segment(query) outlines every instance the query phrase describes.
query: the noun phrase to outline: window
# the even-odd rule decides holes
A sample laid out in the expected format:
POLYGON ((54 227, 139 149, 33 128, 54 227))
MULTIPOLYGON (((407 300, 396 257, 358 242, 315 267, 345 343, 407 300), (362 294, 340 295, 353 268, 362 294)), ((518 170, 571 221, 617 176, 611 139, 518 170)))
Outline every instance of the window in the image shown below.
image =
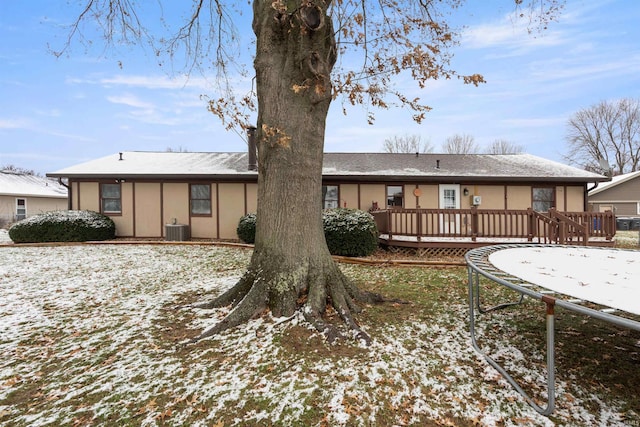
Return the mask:
POLYGON ((393 186, 389 185, 391 186, 387 186, 387 207, 403 207, 403 186, 393 186))
POLYGON ((457 200, 456 189, 452 188, 443 189, 442 200, 443 200, 442 209, 456 209, 457 205, 457 200))
POLYGON ((114 184, 101 184, 101 205, 102 213, 107 214, 122 214, 121 195, 121 185, 118 183, 114 184))
POLYGON ((206 185, 198 184, 192 184, 190 188, 190 205, 191 215, 211 215, 211 186, 207 184, 206 185))
POLYGON ((551 208, 555 207, 555 191, 553 187, 534 187, 532 190, 532 207, 534 211, 543 212, 548 212, 551 208))
POLYGON ((334 185, 327 185, 322 187, 322 205, 323 209, 339 208, 339 203, 338 186, 334 185))
POLYGON ((19 221, 26 218, 26 199, 21 198, 17 198, 19 199, 16 199, 16 221, 19 221))

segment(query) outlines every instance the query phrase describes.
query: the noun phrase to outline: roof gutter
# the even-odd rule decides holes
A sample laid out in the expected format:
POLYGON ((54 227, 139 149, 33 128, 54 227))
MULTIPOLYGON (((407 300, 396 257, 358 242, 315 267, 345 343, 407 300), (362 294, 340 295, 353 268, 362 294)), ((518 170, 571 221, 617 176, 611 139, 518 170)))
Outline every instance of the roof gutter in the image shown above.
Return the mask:
POLYGON ((600 182, 595 182, 593 186, 594 187, 588 188, 587 189, 587 194, 593 190, 594 190, 598 187, 599 183, 600 182))

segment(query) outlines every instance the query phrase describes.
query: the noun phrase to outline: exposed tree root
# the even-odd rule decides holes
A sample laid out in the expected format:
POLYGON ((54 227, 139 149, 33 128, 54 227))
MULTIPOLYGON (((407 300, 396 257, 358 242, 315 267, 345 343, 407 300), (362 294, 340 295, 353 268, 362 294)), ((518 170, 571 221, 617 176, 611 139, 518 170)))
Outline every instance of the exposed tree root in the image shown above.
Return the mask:
POLYGON ((246 322, 269 308, 273 316, 278 317, 284 316, 290 317, 299 309, 307 321, 331 343, 346 337, 338 326, 326 320, 327 309, 329 305, 335 310, 348 332, 348 336, 368 344, 372 343, 370 336, 362 330, 353 316, 361 311, 360 304, 373 304, 387 302, 406 303, 399 300, 389 300, 378 294, 361 290, 344 275, 330 258, 318 263, 310 263, 285 274, 280 269, 272 267, 270 271, 265 269, 249 269, 233 287, 211 301, 201 304, 193 305, 192 307, 208 309, 231 306, 232 310, 223 320, 190 341, 192 343, 217 334, 246 322))
POLYGON ((246 296, 251 289, 254 283, 255 277, 250 271, 247 271, 239 281, 231 288, 216 298, 210 301, 198 304, 191 305, 192 308, 209 309, 218 308, 231 305, 234 308, 246 296))
MULTIPOLYGON (((264 310, 267 306, 267 293, 263 282, 258 282, 253 285, 242 299, 223 320, 203 332, 198 336, 190 340, 189 343, 194 343, 200 340, 214 335, 237 326, 248 321, 264 310)), ((219 307, 222 305, 217 305, 219 299, 212 301, 212 307, 219 307)), ((232 289, 235 289, 242 282, 242 278, 232 289)), ((218 298, 227 297, 227 292, 218 298)))

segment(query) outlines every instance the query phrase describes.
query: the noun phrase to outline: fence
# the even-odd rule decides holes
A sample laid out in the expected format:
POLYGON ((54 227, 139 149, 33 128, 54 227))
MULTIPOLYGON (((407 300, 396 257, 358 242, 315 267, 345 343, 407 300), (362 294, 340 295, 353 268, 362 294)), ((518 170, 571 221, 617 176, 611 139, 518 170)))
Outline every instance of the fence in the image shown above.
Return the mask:
POLYGON ((419 241, 423 238, 470 238, 474 241, 478 238, 488 238, 525 239, 542 243, 585 244, 593 237, 611 240, 615 234, 615 218, 612 212, 559 212, 553 209, 546 213, 537 212, 531 209, 523 210, 492 210, 473 207, 469 209, 405 209, 395 208, 372 212, 380 233, 388 235, 389 241, 399 236, 413 236, 419 241))

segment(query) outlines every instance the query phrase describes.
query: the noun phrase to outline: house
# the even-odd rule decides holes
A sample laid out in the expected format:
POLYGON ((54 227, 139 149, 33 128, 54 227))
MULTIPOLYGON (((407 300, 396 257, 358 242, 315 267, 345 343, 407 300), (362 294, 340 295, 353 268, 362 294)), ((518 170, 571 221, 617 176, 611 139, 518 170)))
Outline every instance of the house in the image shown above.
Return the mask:
POLYGON ((591 210, 603 212, 606 211, 613 211, 616 216, 640 217, 640 171, 615 176, 608 182, 604 182, 600 183, 594 188, 588 192, 588 202, 591 210))
MULTIPOLYGON (((534 210, 583 211, 587 209, 587 183, 606 181, 606 177, 527 154, 497 155, 410 154, 384 153, 326 153, 324 157, 322 202, 323 208, 345 207, 369 210, 392 208, 417 209, 466 209, 472 207, 497 210, 534 210)), ((257 211, 257 174, 254 162, 247 153, 122 152, 66 168, 46 175, 68 180, 71 209, 86 209, 101 212, 113 218, 118 237, 165 238, 170 223, 188 225, 191 237, 209 239, 235 239, 238 220, 242 215, 257 211)))
POLYGON ((4 226, 33 215, 54 210, 68 210, 68 190, 56 181, 47 178, 10 171, 0 171, 0 227, 4 226))
POLYGON ((640 171, 615 176, 608 182, 601 183, 588 192, 588 202, 590 210, 601 212, 612 211, 617 219, 618 229, 640 229, 640 171))

